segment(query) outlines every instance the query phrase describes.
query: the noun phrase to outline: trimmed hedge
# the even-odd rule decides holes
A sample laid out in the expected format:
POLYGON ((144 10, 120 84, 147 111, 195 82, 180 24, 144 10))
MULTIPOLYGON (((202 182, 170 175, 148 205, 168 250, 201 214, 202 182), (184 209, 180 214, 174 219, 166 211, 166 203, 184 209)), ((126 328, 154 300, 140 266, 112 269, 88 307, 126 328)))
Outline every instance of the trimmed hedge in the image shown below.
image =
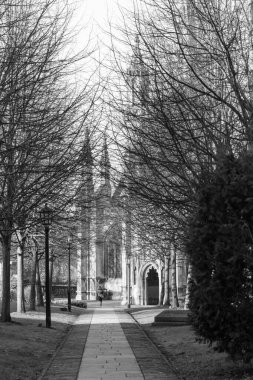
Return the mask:
POLYGON ((72 306, 74 306, 82 308, 87 308, 87 303, 86 301, 76 300, 72 300, 71 303, 72 306))

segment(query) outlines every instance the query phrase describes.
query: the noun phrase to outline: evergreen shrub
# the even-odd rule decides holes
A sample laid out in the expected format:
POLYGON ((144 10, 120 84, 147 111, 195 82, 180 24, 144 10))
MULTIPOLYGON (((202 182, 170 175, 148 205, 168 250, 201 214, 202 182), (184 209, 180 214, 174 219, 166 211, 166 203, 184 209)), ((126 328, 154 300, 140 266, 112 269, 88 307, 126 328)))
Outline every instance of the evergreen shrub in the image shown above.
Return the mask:
POLYGON ((214 172, 204 176, 199 185, 197 192, 197 206, 196 211, 190 221, 186 245, 186 250, 192 266, 192 277, 190 287, 189 307, 190 311, 190 319, 199 341, 208 343, 220 352, 226 352, 234 359, 242 359, 245 363, 253 359, 253 207, 253 156, 247 153, 237 159, 232 155, 221 158, 214 172))

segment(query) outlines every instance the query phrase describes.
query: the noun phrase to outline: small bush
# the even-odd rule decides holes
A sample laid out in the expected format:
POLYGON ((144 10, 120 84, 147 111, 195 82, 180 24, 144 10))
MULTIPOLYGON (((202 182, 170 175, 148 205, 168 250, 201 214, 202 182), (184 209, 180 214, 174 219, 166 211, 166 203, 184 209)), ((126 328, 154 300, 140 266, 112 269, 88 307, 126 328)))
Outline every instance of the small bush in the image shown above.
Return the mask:
POLYGON ((79 300, 75 300, 73 301, 72 299, 71 304, 73 306, 74 306, 82 308, 87 308, 87 302, 85 301, 79 300))

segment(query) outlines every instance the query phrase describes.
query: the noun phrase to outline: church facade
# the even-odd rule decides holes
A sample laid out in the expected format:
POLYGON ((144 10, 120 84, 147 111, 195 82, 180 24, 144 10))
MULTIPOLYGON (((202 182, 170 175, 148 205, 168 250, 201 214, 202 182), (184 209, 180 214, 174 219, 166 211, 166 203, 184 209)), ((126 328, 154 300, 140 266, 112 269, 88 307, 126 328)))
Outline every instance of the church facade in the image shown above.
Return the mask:
MULTIPOLYGON (((119 184, 116 188, 112 188, 110 174, 110 162, 107 144, 105 139, 100 162, 100 176, 98 188, 94 191, 93 160, 87 135, 85 158, 85 166, 80 193, 79 208, 80 223, 78 229, 79 241, 77 249, 77 299, 95 300, 98 287, 103 287, 112 299, 119 300, 124 304, 148 305, 163 304, 165 286, 169 287, 169 293, 177 294, 179 299, 183 303, 186 291, 187 275, 186 264, 183 258, 175 260, 171 265, 166 264, 170 251, 169 246, 164 258, 156 254, 148 255, 138 244, 138 239, 133 230, 131 223, 131 211, 125 205, 131 201, 127 202, 124 187, 119 184)), ((136 92, 143 93, 147 90, 147 74, 142 66, 142 62, 138 38, 137 36, 133 57, 128 72, 131 91, 132 106, 134 107, 136 92)))
MULTIPOLYGON (((116 189, 112 189, 110 177, 110 163, 107 144, 105 140, 100 163, 100 183, 96 191, 94 188, 92 168, 93 162, 90 149, 86 152, 86 170, 83 175, 83 183, 80 193, 78 237, 77 258, 77 300, 96 300, 97 288, 102 287, 110 299, 119 300, 122 304, 150 305, 163 304, 163 291, 165 280, 165 258, 150 259, 148 254, 137 247, 138 242, 131 225, 131 214, 129 210, 122 206, 125 201, 125 196, 123 188, 120 184, 116 189)), ((185 295, 186 281, 186 273, 185 266, 179 259, 176 265, 176 279, 178 296, 182 303, 185 295)), ((169 275, 169 284, 171 283, 172 273, 172 268, 169 275)))

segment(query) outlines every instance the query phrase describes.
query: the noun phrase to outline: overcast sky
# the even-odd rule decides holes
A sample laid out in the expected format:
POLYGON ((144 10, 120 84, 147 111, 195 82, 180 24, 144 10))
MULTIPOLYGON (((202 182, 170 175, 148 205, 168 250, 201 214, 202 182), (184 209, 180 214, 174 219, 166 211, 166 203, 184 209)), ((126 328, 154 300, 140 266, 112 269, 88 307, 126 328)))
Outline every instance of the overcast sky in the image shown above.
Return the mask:
POLYGON ((133 9, 133 4, 134 0, 77 0, 77 8, 76 17, 78 24, 85 27, 82 33, 79 34, 79 43, 83 43, 87 38, 89 34, 88 31, 91 32, 92 40, 96 39, 100 41, 100 45, 104 44, 107 45, 110 39, 106 32, 109 32, 109 25, 123 25, 122 9, 133 9))
MULTIPOLYGON (((110 74, 110 49, 109 47, 111 43, 110 30, 110 24, 113 26, 119 25, 123 26, 123 17, 122 13, 124 9, 133 10, 133 2, 139 0, 75 0, 76 7, 75 16, 73 22, 77 27, 77 30, 81 29, 76 35, 75 42, 77 46, 77 50, 85 48, 89 41, 90 49, 96 46, 96 50, 89 61, 85 63, 84 68, 79 73, 81 81, 85 81, 89 74, 94 73, 93 78, 95 82, 99 81, 102 72, 102 77, 106 80, 110 74), (98 60, 102 63, 98 71, 98 60)), ((105 127, 107 130, 108 121, 107 119, 101 121, 101 132, 105 127)), ((117 49, 121 50, 121 46, 117 45, 117 49)), ((126 49, 126 46, 122 46, 122 49, 126 49)), ((110 133, 108 129, 106 133, 110 133)), ((113 160, 112 155, 110 160, 113 160)))

